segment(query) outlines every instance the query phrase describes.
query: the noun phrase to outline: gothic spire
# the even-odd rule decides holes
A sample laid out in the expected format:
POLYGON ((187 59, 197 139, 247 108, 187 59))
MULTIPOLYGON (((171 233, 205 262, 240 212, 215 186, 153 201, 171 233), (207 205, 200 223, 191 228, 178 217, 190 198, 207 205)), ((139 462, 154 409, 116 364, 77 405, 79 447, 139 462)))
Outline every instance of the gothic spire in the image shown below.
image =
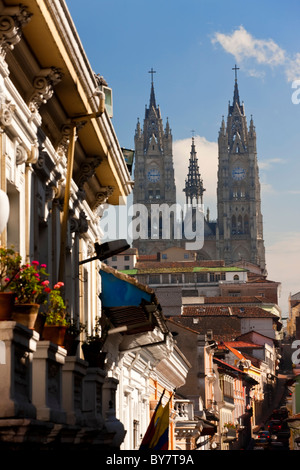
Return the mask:
POLYGON ((151 69, 148 73, 152 74, 151 75, 151 87, 150 100, 149 109, 151 109, 153 107, 155 110, 156 106, 155 94, 154 89, 153 74, 157 72, 153 70, 153 68, 151 68, 151 69))
POLYGON ((190 155, 189 162, 189 168, 187 177, 183 191, 186 195, 186 203, 192 204, 194 199, 198 203, 203 204, 203 194, 205 190, 203 186, 203 182, 200 175, 197 156, 196 150, 195 148, 194 137, 192 137, 192 142, 190 155))
POLYGON ((231 69, 235 71, 235 82, 234 89, 233 104, 233 108, 236 102, 240 108, 239 91, 238 92, 237 76, 237 70, 239 70, 239 69, 235 64, 235 67, 231 69))

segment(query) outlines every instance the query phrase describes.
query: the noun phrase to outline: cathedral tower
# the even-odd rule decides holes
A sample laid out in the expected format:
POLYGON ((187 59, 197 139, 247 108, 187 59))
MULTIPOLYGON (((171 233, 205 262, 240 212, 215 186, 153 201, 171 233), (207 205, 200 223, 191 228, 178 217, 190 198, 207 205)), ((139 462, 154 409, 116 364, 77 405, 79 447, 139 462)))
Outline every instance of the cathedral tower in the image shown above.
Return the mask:
POLYGON ((265 267, 265 251, 263 237, 263 220, 261 210, 260 186, 256 146, 256 133, 252 117, 248 130, 244 104, 240 102, 237 78, 237 69, 235 65, 235 79, 233 101, 231 106, 229 102, 227 121, 226 125, 223 117, 219 134, 218 143, 219 156, 218 167, 217 208, 217 250, 219 259, 224 259, 227 265, 243 259, 259 266, 263 271, 265 267))
MULTIPOLYGON (((133 241, 133 246, 138 249, 140 254, 155 254, 164 250, 170 246, 175 245, 171 235, 168 239, 161 239, 162 218, 160 214, 157 219, 153 218, 150 221, 152 205, 159 205, 166 204, 170 207, 176 204, 176 190, 174 174, 172 147, 172 135, 168 120, 164 129, 159 106, 156 105, 156 100, 154 88, 153 77, 154 72, 151 68, 151 86, 149 107, 145 109, 145 114, 143 130, 138 120, 135 133, 135 165, 133 199, 133 204, 141 204, 146 207, 149 215, 148 228, 148 239, 139 238, 133 241), (154 236, 151 236, 151 222, 153 228, 157 228, 154 236)), ((172 228, 173 220, 173 216, 169 223, 172 228)))

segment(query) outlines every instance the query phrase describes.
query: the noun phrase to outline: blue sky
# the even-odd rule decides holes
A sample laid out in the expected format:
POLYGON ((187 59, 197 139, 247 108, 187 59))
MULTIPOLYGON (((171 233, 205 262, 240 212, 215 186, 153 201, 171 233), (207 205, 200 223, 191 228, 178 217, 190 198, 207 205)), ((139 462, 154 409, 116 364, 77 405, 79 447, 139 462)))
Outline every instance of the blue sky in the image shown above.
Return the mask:
POLYGON ((95 72, 103 76, 113 90, 114 114, 112 121, 121 147, 134 148, 134 135, 137 119, 143 122, 145 107, 149 102, 151 77, 148 72, 153 66, 156 100, 160 107, 164 123, 168 117, 173 137, 177 192, 180 199, 186 174, 193 129, 195 133, 196 147, 205 188, 204 206, 209 206, 212 216, 216 218, 217 139, 222 117, 227 116, 228 102, 233 97, 234 75, 232 68, 237 63, 240 98, 244 102, 248 123, 252 114, 256 126, 258 159, 260 168, 261 192, 268 277, 282 283, 281 305, 285 316, 287 307, 287 295, 300 291, 300 222, 299 213, 300 189, 299 185, 300 161, 300 104, 293 103, 292 97, 299 99, 300 79, 300 4, 297 0, 244 2, 233 0, 153 0, 149 2, 142 0, 67 0, 67 4, 90 63, 95 72))

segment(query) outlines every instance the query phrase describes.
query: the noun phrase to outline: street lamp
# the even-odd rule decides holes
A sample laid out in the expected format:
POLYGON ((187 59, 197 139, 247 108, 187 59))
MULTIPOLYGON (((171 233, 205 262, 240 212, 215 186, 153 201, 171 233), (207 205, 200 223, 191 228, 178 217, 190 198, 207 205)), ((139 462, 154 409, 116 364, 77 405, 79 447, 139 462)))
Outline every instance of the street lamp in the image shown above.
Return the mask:
POLYGON ((126 240, 123 239, 107 242, 101 245, 97 243, 95 243, 94 247, 95 245, 96 256, 79 262, 79 265, 98 259, 98 260, 102 261, 115 255, 126 250, 131 247, 130 246, 126 240))
POLYGON ((65 256, 67 236, 67 227, 69 208, 69 203, 74 162, 75 144, 77 131, 76 127, 79 122, 90 121, 91 119, 95 119, 101 116, 105 109, 105 94, 101 91, 97 90, 97 95, 100 99, 99 108, 97 112, 85 115, 81 115, 75 116, 71 119, 71 124, 70 141, 68 149, 67 164, 67 170, 65 192, 64 197, 63 212, 63 216, 61 226, 61 242, 60 251, 59 274, 59 279, 63 279, 65 270, 65 256))

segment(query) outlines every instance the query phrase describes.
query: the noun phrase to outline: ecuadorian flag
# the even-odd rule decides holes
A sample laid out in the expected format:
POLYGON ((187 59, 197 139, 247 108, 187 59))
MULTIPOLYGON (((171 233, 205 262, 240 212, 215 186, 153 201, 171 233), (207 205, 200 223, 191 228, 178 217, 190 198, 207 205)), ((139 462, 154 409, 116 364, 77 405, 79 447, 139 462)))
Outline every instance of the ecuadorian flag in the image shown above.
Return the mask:
POLYGON ((163 391, 147 430, 140 447, 140 450, 145 450, 149 449, 156 450, 168 450, 169 434, 169 425, 170 403, 171 397, 165 406, 163 407, 161 402, 165 391, 163 391))

